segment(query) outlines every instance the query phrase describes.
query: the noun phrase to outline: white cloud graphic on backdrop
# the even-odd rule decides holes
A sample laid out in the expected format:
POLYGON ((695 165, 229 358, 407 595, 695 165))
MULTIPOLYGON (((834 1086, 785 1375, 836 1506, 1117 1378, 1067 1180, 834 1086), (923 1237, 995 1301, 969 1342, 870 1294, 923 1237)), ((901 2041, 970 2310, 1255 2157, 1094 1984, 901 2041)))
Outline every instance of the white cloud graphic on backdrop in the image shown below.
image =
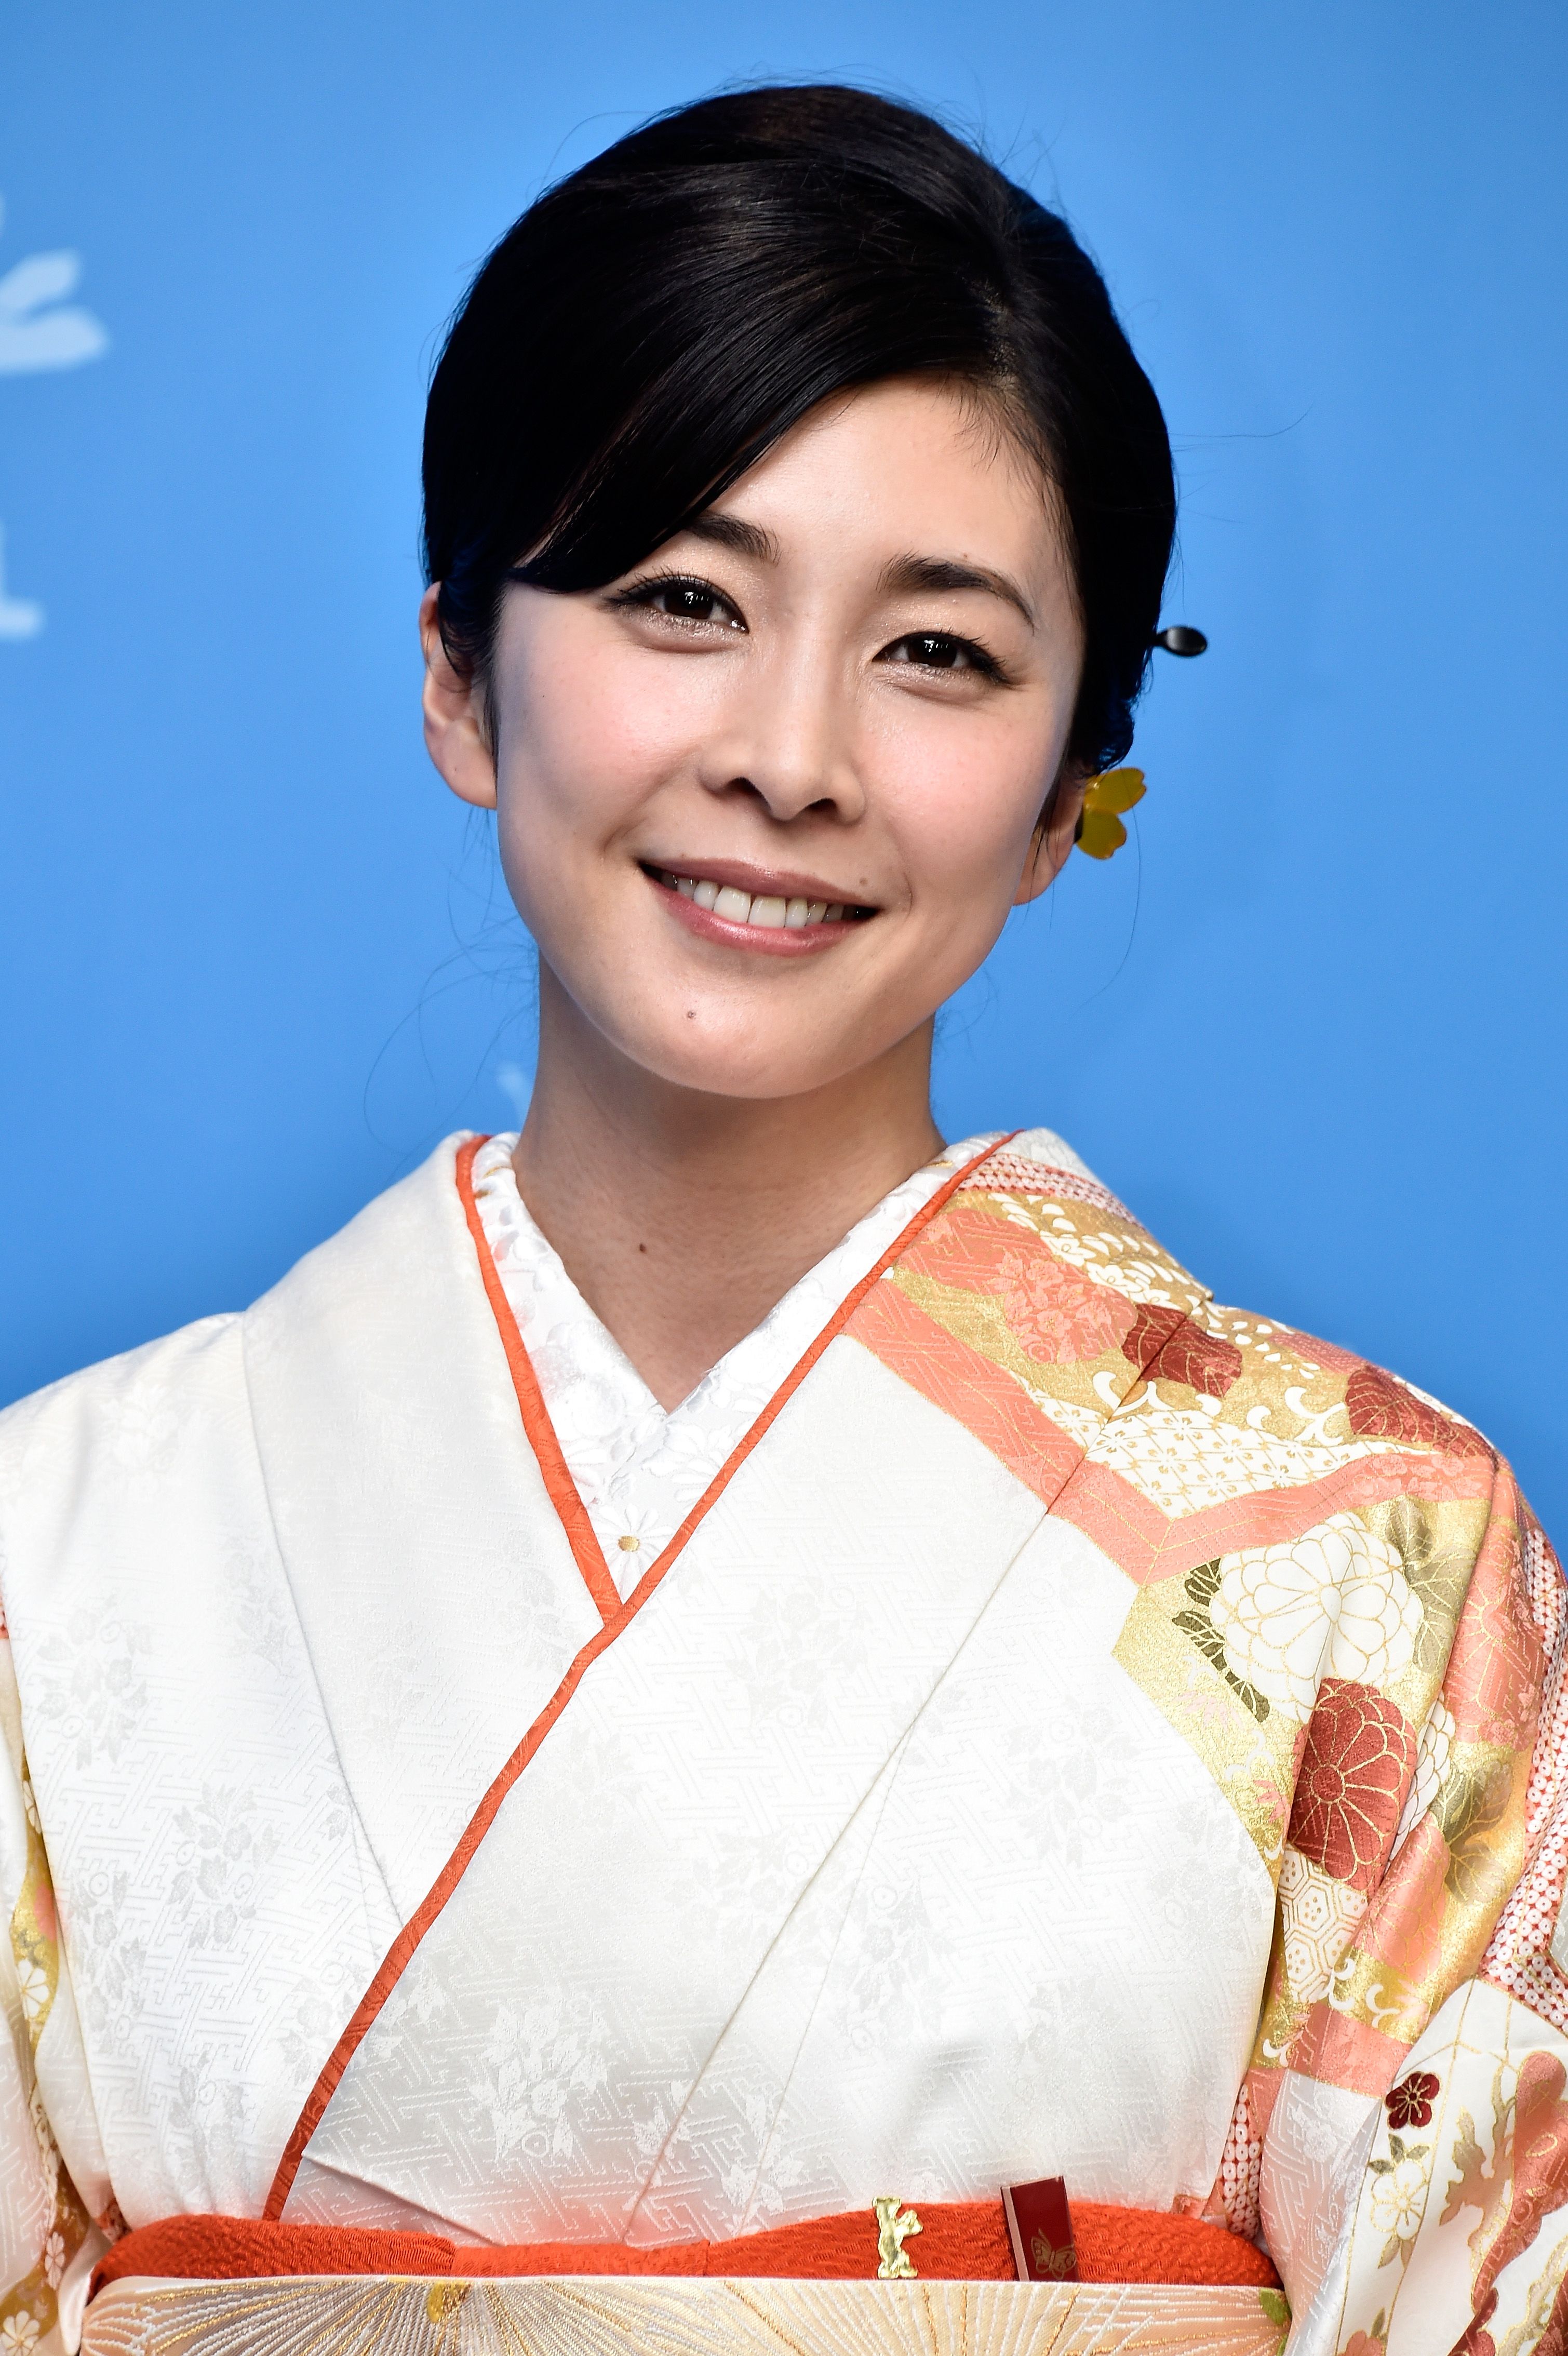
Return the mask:
MULTIPOLYGON (((0 277, 0 375, 73 368, 101 356, 107 349, 110 337, 91 312, 69 301, 81 278, 81 256, 64 250, 28 256, 0 277)), ((0 639, 24 639, 35 637, 44 625, 43 608, 34 601, 9 596, 5 584, 4 529, 0 526, 0 639)), ((4 204, 0 201, 0 227, 4 222, 4 204)))

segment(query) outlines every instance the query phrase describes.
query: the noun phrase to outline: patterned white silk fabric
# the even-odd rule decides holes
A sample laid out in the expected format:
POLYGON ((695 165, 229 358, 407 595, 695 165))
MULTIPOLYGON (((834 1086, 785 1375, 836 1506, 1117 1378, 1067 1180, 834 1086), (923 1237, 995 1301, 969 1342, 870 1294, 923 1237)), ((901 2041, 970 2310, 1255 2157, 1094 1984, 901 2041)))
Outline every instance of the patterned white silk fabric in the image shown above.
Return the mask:
MULTIPOLYGON (((609 1632, 531 1449, 447 1144, 242 1316, 214 1318, 62 1383, 0 1417, 0 2351, 74 2346, 93 2260, 115 2232, 184 2212, 261 2216, 294 2127, 390 1945, 438 1883, 477 1805, 572 1671, 579 1679, 349 2061, 287 2191, 288 2220, 435 2226, 466 2241, 718 2238, 899 2196, 957 2199, 1058 2173, 1079 2197, 1262 2221, 1297 2312, 1291 2356, 1425 2356, 1466 2329, 1475 2282, 1496 2308, 1495 2356, 1547 2348, 1568 2223, 1533 2241, 1545 2195, 1509 2145, 1516 2108, 1568 2139, 1568 2042, 1522 2000, 1562 1881, 1520 1884, 1519 1905, 1542 1915, 1511 1981, 1466 1979, 1411 2041, 1402 2086, 1348 2092, 1293 2064, 1268 2078, 1272 2115, 1245 2094, 1275 1926, 1283 1818, 1268 1836, 1204 1730, 1246 1681, 1220 1682, 1200 1564, 1179 1608, 1208 1649, 1148 1653, 1150 1566, 1123 1537, 1152 1526, 1117 1464, 1158 1405, 1149 1353, 1180 1351, 1182 1413, 1224 1439, 1199 1380, 1230 1343, 1170 1307, 1172 1269, 1055 1138, 1037 1130, 1013 1141, 991 1212, 974 1210, 901 1286, 895 1269, 822 1352, 637 1612, 609 1632), (1004 1370, 956 1392, 912 1325, 911 1284, 1010 1350, 1002 1301, 1064 1398, 1048 1435, 1004 1370), (1050 1482, 1094 1457, 1127 1519, 1070 1518, 1050 1482), (1050 1260, 1024 1207, 1043 1168, 1063 1243, 1050 1260), (1073 1205, 1123 1253, 1091 1280, 1073 1205), (1476 2276, 1464 2201, 1489 2220, 1490 2275, 1476 2276), (1461 2171, 1442 2220, 1434 2174, 1440 2132, 1461 2171), (1097 1355, 1107 1308, 1144 1335, 1097 1355), (962 1252, 1000 1255, 965 1291, 962 1252), (1128 1663, 1175 1659, 1174 1684, 1128 1663)), ((510 1194, 503 1140, 480 1165, 480 1220, 612 1570, 641 1568, 827 1319, 946 1173, 934 1168, 888 1199, 670 1417, 659 1412, 510 1194)), ((1492 1869, 1465 1828, 1497 1802, 1498 1741, 1477 1746, 1448 1826, 1469 1890, 1492 1869)), ((1506 1634, 1507 1582, 1481 1597, 1487 1644, 1506 1634)), ((1550 1744, 1535 1768, 1535 1823, 1555 1804, 1550 1744)), ((1247 1515, 1289 1503, 1265 1475, 1247 1515)), ((1316 1936, 1297 1890, 1291 1937, 1316 1936)), ((1319 1683, 1349 1690, 1328 1652, 1319 1683)))
POLYGON ((1201 1764, 1111 1656, 1133 1584, 954 1422, 915 1397, 854 1340, 839 1338, 724 1494, 641 1614, 599 1661, 522 1778, 346 2074, 284 2212, 301 2222, 422 2226, 479 2241, 717 2238, 868 2204, 890 2182, 917 2197, 987 2198, 1002 2184, 1063 2173, 1081 2195, 1164 2209, 1212 2183, 1249 2042, 1273 1921, 1270 1878, 1201 1764), (1069 1760, 1090 1764, 1071 1808, 1051 1798, 1069 1760))
MULTIPOLYGON (((671 1537, 829 1317, 945 1181, 996 1138, 995 1131, 951 1145, 883 1198, 672 1410, 664 1409, 585 1301, 521 1198, 510 1159, 518 1139, 514 1131, 491 1137, 474 1158, 473 1187, 484 1230, 570 1473, 588 1513, 618 1590, 624 1597, 671 1537)), ((1083 1168, 1069 1147, 1051 1140, 1063 1166, 1083 1168)))

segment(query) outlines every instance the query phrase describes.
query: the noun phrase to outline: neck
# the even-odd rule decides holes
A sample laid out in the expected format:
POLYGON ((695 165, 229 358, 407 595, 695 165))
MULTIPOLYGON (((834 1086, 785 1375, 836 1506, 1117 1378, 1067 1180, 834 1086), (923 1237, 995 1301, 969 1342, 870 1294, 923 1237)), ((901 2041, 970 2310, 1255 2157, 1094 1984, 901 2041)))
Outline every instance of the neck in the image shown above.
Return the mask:
POLYGON ((672 1408, 876 1202, 940 1148, 929 1101, 932 1024, 928 1023, 873 1065, 808 1094, 777 1100, 724 1098, 671 1085, 629 1062, 587 1023, 542 962, 540 1055, 531 1107, 512 1160, 522 1198, 584 1296, 665 1408, 672 1408))

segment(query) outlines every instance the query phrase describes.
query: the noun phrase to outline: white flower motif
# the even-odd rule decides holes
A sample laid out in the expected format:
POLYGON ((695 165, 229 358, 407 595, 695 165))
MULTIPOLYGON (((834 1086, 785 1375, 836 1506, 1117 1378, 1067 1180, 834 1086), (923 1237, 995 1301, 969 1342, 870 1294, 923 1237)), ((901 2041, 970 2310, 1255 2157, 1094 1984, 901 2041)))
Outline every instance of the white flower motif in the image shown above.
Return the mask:
POLYGON ((63 2234, 52 2231, 47 2238, 42 2255, 42 2263, 47 2281, 51 2288, 57 2289, 64 2273, 66 2263, 66 2254, 63 2234))
POLYGON ((534 1355, 535 1371, 553 1394, 564 1401, 563 1418, 589 1451, 613 1463, 621 1452, 619 1446, 625 1429, 624 1399, 620 1389, 602 1374, 575 1361, 569 1341, 564 1343, 557 1328, 534 1355))
POLYGON ((1431 1805, 1447 1772, 1457 1731, 1455 1719, 1440 1697, 1434 1699, 1420 1734, 1415 1772, 1391 1852, 1395 1857, 1414 1827, 1431 1805))
POLYGON ((668 1483, 672 1495, 687 1505, 700 1496, 724 1463, 727 1433, 712 1431, 688 1424, 675 1424, 667 1430, 661 1445, 649 1454, 646 1469, 660 1480, 668 1483))
POLYGON ((499 2158, 521 2149, 536 2159, 571 2158, 576 2148, 573 2122, 585 2100, 606 2083, 606 2026, 595 2008, 562 1996, 528 2005, 521 2013, 505 2004, 497 2010, 487 2043, 478 2059, 471 2091, 482 2113, 488 2113, 499 2158))
POLYGON ((647 1553, 653 1539, 663 1533, 663 1524, 660 1517, 648 1507, 622 1505, 616 1487, 612 1489, 607 1510, 607 1518, 613 1519, 621 1534, 639 1539, 639 1549, 625 1549, 647 1553))
POLYGON ((1224 1559, 1209 1612, 1232 1673, 1288 1715, 1304 1719, 1311 1712, 1320 1678, 1328 1676, 1368 1683, 1384 1683, 1410 1663, 1423 1607, 1403 1576, 1399 1556, 1385 1540, 1368 1532, 1352 1514, 1339 1514, 1295 1541, 1241 1552, 1224 1559))
POLYGON ((671 1516, 630 1502, 626 1492, 636 1494, 635 1485, 625 1482, 614 1484, 607 1498, 590 1501, 590 1515, 618 1590, 625 1596, 650 1567, 673 1534, 677 1524, 671 1516))
POLYGON ((37 2021, 48 2008, 50 1991, 47 1974, 41 1966, 29 1959, 17 1957, 16 1966, 25 2018, 29 2023, 37 2021))
POLYGON ((30 2350, 36 2346, 40 2333, 39 2320, 27 2309, 24 2308, 6 2318, 0 2324, 0 2346, 7 2351, 30 2350))
POLYGON ((1416 2233, 1422 2219, 1428 2178, 1424 2152, 1416 2152, 1394 2162, 1374 2176, 1369 2201, 1370 2220, 1377 2230, 1405 2241, 1416 2233))

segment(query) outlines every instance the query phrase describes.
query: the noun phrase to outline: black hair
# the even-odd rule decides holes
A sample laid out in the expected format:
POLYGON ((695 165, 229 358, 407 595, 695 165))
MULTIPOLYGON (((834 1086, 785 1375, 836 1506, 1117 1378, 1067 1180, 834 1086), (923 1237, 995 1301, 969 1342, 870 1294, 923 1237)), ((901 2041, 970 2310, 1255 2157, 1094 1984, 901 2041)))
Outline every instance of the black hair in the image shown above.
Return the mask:
POLYGON ((928 115, 852 87, 768 87, 708 99, 651 121, 547 191, 508 231, 480 269, 450 331, 431 385, 424 444, 424 553, 446 648, 460 670, 486 683, 503 590, 511 569, 546 591, 584 591, 618 578, 684 527, 822 399, 840 391, 918 371, 961 381, 997 403, 1058 487, 1085 633, 1085 661, 1068 753, 1092 771, 1120 759, 1133 740, 1132 707, 1145 677, 1174 533, 1175 495, 1168 440, 1158 402, 1121 327, 1100 274, 1064 221, 928 115))

